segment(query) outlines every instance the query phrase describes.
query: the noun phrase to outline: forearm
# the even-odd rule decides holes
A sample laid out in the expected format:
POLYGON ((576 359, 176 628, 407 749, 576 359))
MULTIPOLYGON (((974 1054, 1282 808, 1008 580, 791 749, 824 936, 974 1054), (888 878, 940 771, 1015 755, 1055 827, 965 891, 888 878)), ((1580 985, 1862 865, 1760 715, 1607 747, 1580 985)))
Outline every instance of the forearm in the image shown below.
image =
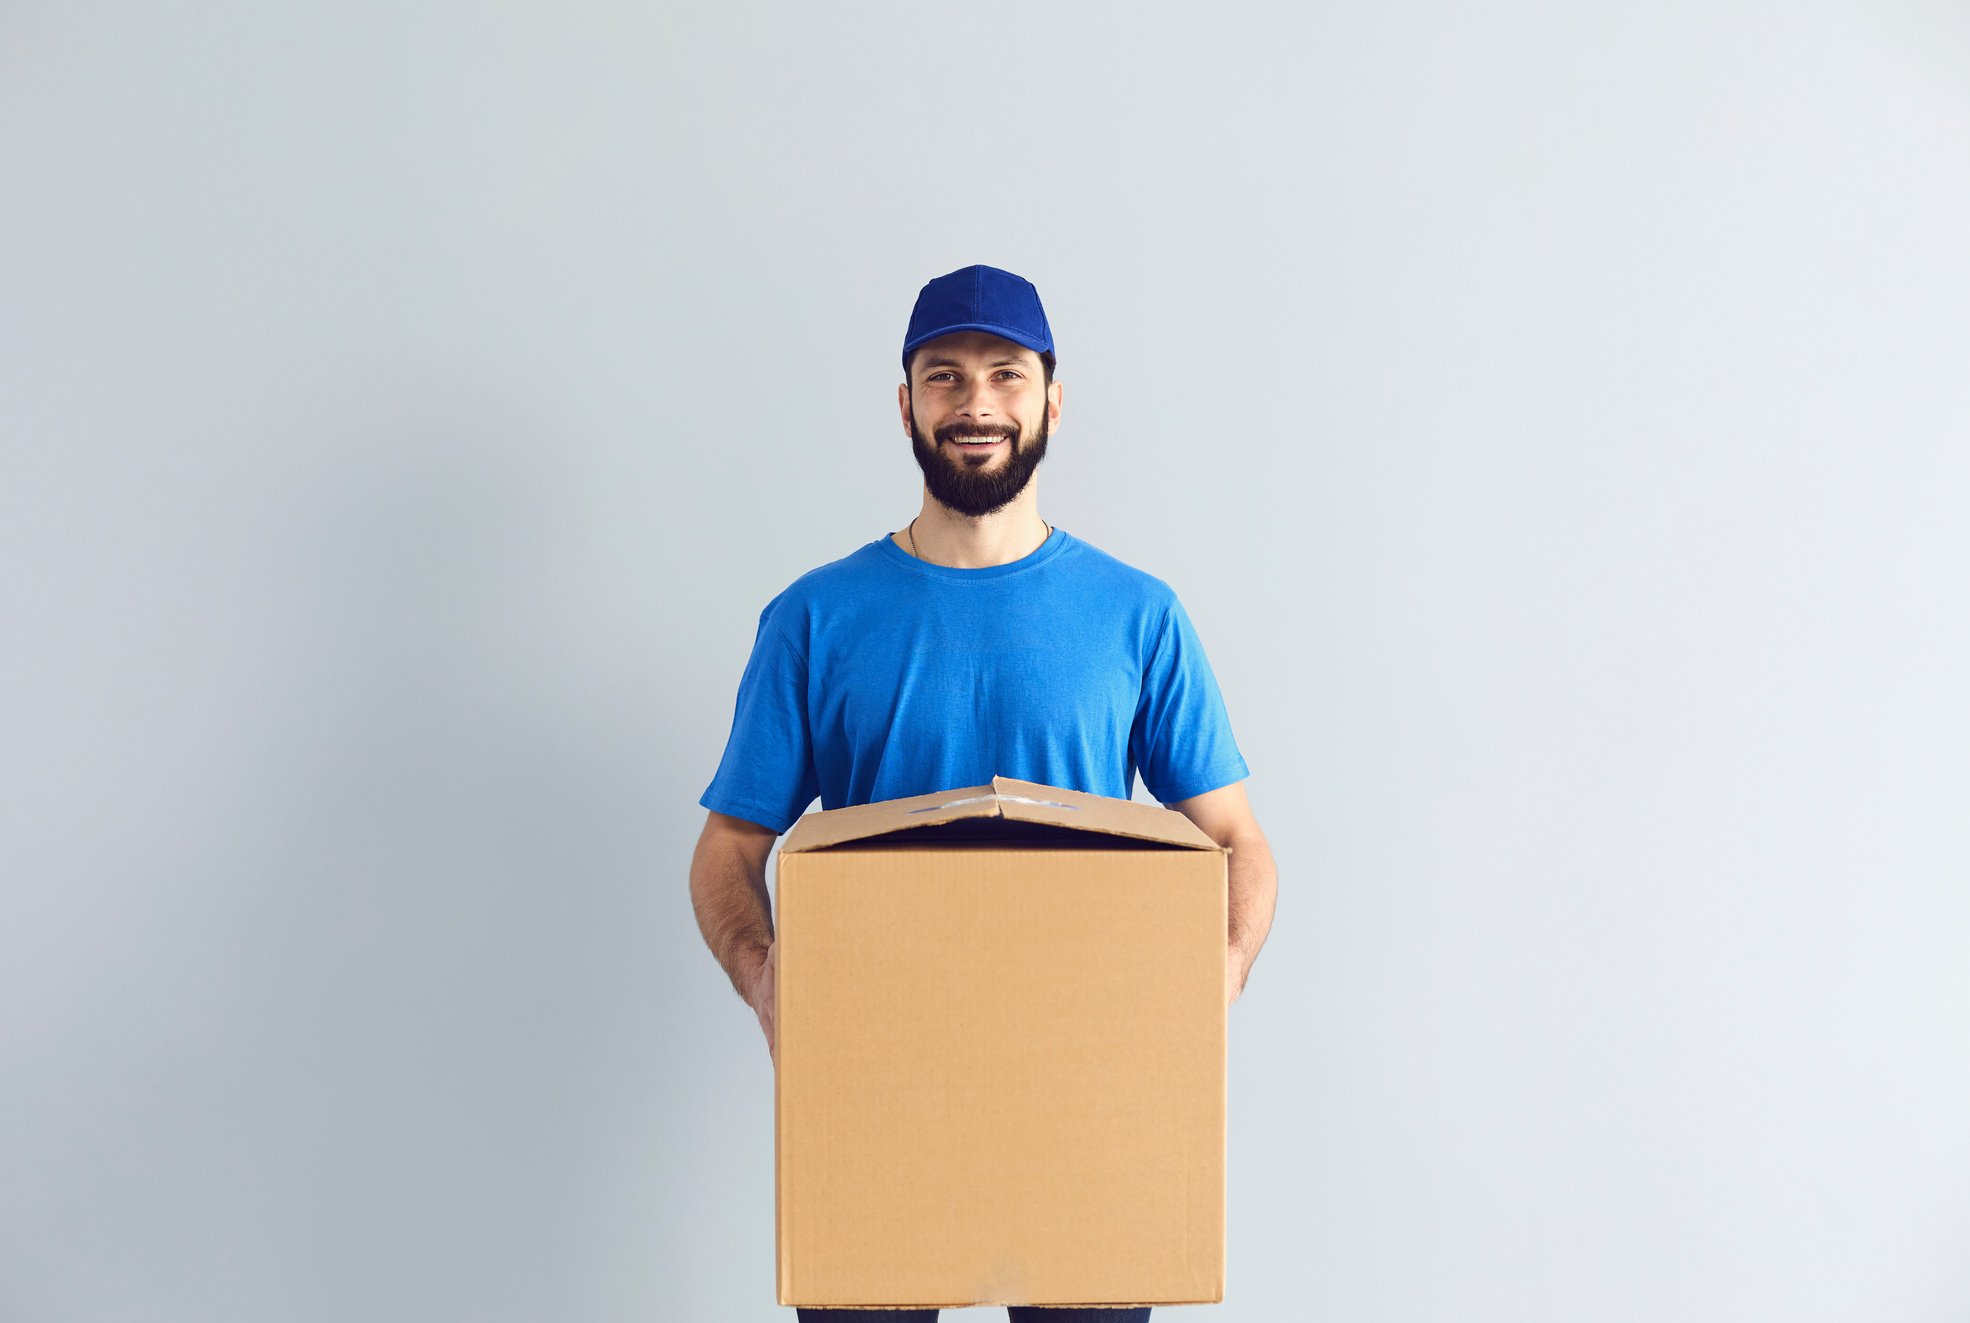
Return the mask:
POLYGON ((1277 884, 1275 862, 1264 835, 1254 832, 1232 841, 1228 870, 1228 944, 1241 955, 1245 967, 1248 971, 1269 933, 1275 907, 1277 884))
POLYGON ((738 851, 702 841, 691 862, 690 890, 697 923, 708 946, 742 999, 775 934, 764 870, 738 851))

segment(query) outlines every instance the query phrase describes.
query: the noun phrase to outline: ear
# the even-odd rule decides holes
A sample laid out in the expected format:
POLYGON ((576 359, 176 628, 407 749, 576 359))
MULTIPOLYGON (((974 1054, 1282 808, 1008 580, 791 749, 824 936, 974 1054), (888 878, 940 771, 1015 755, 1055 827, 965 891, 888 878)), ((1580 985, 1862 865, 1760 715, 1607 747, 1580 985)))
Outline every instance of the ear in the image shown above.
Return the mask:
POLYGON ((1047 389, 1047 412, 1049 433, 1056 433, 1061 415, 1064 392, 1064 384, 1056 379, 1047 389))
POLYGON ((910 388, 907 382, 898 385, 898 398, 899 410, 905 435, 911 435, 911 411, 910 388))

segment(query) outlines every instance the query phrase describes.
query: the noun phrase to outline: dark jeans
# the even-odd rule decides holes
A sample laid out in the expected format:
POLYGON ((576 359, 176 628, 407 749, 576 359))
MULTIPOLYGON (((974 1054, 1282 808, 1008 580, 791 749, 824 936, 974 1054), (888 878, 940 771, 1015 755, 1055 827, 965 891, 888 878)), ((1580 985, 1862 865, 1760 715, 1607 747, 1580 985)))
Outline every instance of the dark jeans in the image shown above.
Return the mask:
MULTIPOLYGON (((1020 1306, 1006 1306, 1009 1323, 1149 1323, 1150 1307, 1112 1308, 1020 1306)), ((939 1309, 908 1310, 864 1310, 797 1307, 799 1323, 938 1323, 939 1309)))

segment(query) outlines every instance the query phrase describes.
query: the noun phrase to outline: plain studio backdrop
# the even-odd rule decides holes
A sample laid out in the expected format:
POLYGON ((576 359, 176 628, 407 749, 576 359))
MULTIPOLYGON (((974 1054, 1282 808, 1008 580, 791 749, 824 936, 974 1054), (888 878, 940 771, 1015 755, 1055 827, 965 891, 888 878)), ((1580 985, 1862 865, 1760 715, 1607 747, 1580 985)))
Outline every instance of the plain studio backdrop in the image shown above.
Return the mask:
POLYGON ((1937 1320, 1970 1315, 1970 533, 1970 14, 1946 3, 1149 5, 29 4, 13 5, 0 36, 0 905, 0 1317, 11 1323, 775 1320, 770 1064, 757 1027, 698 937, 686 873, 760 607, 796 576, 908 522, 921 490, 892 402, 909 305, 929 276, 984 261, 1034 279, 1058 333, 1065 414, 1038 480, 1044 517, 1175 586, 1207 644, 1280 868, 1277 925, 1231 1022, 1228 1299, 1160 1317, 1379 1321, 1937 1320))

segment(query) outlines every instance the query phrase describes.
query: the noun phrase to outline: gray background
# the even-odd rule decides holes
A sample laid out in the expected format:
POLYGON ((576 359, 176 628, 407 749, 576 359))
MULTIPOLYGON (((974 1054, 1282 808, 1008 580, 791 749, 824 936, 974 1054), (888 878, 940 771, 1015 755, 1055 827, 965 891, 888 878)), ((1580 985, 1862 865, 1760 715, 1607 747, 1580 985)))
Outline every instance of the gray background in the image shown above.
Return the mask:
POLYGON ((1942 4, 785 5, 29 4, 8 9, 0 53, 0 664, 0 1318, 24 1321, 775 1319, 768 1056, 692 924, 686 870, 759 607, 795 576, 909 520, 921 490, 893 409, 897 343, 923 280, 979 260, 1035 279, 1059 334, 1066 411, 1039 484, 1045 517, 1175 585, 1208 645, 1282 872, 1277 927, 1233 1019, 1228 1301, 1192 1316, 1237 1320, 1952 1320, 1970 1314, 1970 845, 1964 509, 1970 488, 1970 14, 1942 4))

